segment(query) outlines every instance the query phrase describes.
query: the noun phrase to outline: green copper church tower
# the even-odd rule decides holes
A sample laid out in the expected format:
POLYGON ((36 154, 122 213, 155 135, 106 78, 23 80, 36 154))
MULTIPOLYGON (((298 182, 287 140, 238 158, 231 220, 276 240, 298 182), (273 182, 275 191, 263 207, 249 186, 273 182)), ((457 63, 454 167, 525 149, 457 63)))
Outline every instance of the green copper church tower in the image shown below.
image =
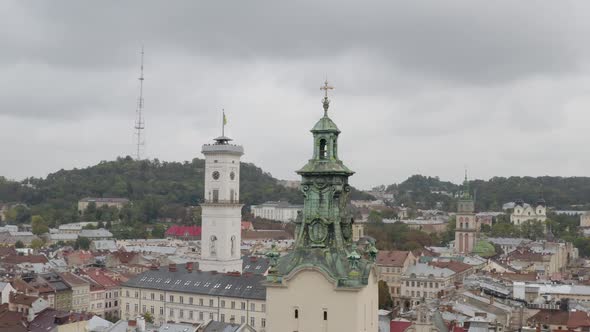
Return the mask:
MULTIPOLYGON (((267 281, 280 283, 282 278, 295 273, 301 269, 312 268, 320 271, 338 287, 360 287, 365 284, 376 255, 374 243, 368 244, 361 253, 352 242, 352 226, 353 220, 347 208, 350 192, 349 177, 354 174, 338 157, 338 137, 341 132, 336 125, 328 116, 329 101, 327 91, 331 88, 326 81, 322 89, 326 91, 323 101, 324 114, 310 131, 313 135, 313 156, 297 173, 302 176, 301 189, 304 195, 304 206, 303 211, 296 220, 296 239, 293 251, 279 260, 276 257, 267 281)), ((273 258, 273 252, 268 256, 273 258)))

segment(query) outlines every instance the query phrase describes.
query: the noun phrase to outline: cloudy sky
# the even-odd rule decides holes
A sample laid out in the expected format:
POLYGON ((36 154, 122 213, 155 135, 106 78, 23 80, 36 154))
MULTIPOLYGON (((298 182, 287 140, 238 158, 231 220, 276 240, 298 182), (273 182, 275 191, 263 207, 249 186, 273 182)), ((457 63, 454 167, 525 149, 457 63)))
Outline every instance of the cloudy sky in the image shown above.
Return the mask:
POLYGON ((220 134, 221 108, 225 108, 229 121, 227 133, 246 148, 245 161, 253 162, 279 178, 296 179, 295 171, 311 156, 311 127, 322 114, 320 86, 327 75, 334 87, 330 115, 341 129, 340 156, 356 173, 350 182, 361 188, 400 181, 417 172, 458 182, 466 165, 472 177, 486 179, 493 176, 532 175, 590 176, 590 152, 590 1, 450 1, 218 1, 103 1, 95 2, 65 1, 37 2, 13 0, 0 2, 0 174, 13 179, 45 175, 63 168, 84 167, 134 153, 133 129, 138 92, 139 50, 145 45, 145 156, 177 162, 201 156, 200 146, 220 134))

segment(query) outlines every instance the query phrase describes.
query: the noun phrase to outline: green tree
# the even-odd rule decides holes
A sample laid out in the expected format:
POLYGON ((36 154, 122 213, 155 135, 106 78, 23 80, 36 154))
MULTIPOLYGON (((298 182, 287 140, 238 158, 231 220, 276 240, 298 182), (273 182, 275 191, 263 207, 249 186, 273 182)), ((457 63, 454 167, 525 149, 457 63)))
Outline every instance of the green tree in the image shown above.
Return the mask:
POLYGON ((90 242, 91 242, 88 238, 84 237, 78 237, 76 241, 75 240, 74 248, 77 249, 88 250, 90 246, 90 242))
POLYGON ((391 309, 393 305, 393 302, 391 297, 389 288, 386 282, 382 280, 381 279, 378 283, 378 294, 379 308, 382 309, 391 309))
POLYGON ((17 240, 15 243, 15 248, 23 248, 25 247, 23 242, 21 240, 17 240))
POLYGON ((152 230, 151 233, 152 238, 160 239, 165 237, 165 234, 166 230, 165 226, 161 225, 157 224, 159 225, 155 225, 152 230))
POLYGON ((44 245, 44 241, 40 239, 33 239, 31 242, 30 247, 33 249, 37 250, 43 247, 44 245))
POLYGON ((150 312, 146 312, 142 315, 143 317, 147 323, 152 323, 154 322, 153 317, 150 312))
POLYGON ((371 210, 369 213, 368 218, 368 222, 371 223, 382 223, 383 219, 381 214, 379 211, 375 210, 371 210))
POLYGON ((447 244, 455 239, 456 219, 455 215, 449 218, 449 222, 447 224, 445 231, 442 235, 442 244, 446 245, 447 244))
POLYGON ((40 235, 45 234, 49 232, 49 228, 42 217, 39 215, 35 215, 31 217, 32 229, 33 234, 38 235, 40 235))

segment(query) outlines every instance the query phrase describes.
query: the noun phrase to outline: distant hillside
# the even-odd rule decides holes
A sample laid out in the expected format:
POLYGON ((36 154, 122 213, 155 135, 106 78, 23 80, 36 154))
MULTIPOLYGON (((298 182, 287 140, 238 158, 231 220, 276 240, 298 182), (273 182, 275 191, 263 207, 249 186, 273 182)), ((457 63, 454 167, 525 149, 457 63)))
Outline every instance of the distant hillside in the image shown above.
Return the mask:
MULTIPOLYGON (((486 210, 500 210, 503 203, 521 199, 527 202, 534 202, 541 197, 545 199, 548 205, 560 209, 590 209, 590 177, 555 177, 546 176, 542 177, 495 177, 487 181, 479 180, 469 181, 470 190, 476 195, 476 208, 481 211, 486 210)), ((422 208, 434 208, 437 202, 443 202, 443 208, 453 210, 455 202, 454 196, 461 190, 461 186, 447 181, 442 181, 437 177, 428 177, 420 175, 414 175, 401 183, 388 186, 387 191, 395 192, 397 201, 406 205, 422 208)))
MULTIPOLYGON (((22 223, 32 216, 38 214, 51 224, 69 222, 79 220, 76 212, 78 199, 85 197, 127 197, 133 202, 137 218, 144 223, 163 218, 181 219, 186 206, 194 206, 203 200, 204 160, 195 158, 190 162, 161 162, 157 160, 134 161, 130 156, 112 161, 103 161, 97 165, 82 169, 63 170, 50 174, 45 179, 37 178, 29 178, 22 183, 10 181, 0 177, 0 202, 24 202, 32 209, 18 218, 22 223)), ((282 200, 302 205, 303 197, 299 190, 282 186, 268 173, 250 163, 241 163, 240 196, 245 205, 257 204, 270 200, 282 200)), ((353 189, 352 197, 369 198, 366 194, 353 189)))

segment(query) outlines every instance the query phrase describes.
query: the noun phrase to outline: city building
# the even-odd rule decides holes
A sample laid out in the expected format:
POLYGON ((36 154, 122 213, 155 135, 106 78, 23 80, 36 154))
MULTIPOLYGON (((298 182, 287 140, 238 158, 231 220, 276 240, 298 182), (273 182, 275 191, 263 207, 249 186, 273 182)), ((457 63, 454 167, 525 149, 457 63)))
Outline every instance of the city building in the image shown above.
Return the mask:
POLYGON ((24 315, 29 322, 35 318, 37 314, 48 307, 47 301, 42 298, 37 296, 33 296, 17 293, 12 293, 9 297, 9 303, 8 307, 10 311, 20 312, 24 315))
POLYGON ((244 152, 243 147, 238 145, 230 144, 231 139, 223 135, 215 139, 215 143, 203 145, 202 152, 205 156, 204 201, 201 205, 202 215, 201 259, 199 263, 199 268, 204 271, 214 271, 223 272, 236 271, 241 272, 242 266, 240 247, 241 243, 241 211, 242 205, 239 199, 240 169, 240 158, 244 152))
POLYGON ((474 211, 475 209, 474 200, 469 190, 469 183, 467 179, 467 174, 465 174, 465 179, 463 185, 463 190, 461 195, 457 204, 457 208, 455 232, 455 236, 454 249, 456 253, 471 253, 475 246, 478 239, 479 228, 477 222, 474 211))
POLYGON ((584 213, 580 214, 580 227, 585 228, 589 228, 590 226, 590 211, 584 211, 584 213))
POLYGON ((235 272, 219 273, 215 271, 208 272, 193 270, 192 262, 184 265, 172 264, 166 267, 155 267, 123 283, 121 290, 121 318, 128 319, 149 312, 158 326, 166 322, 179 322, 202 323, 209 320, 216 320, 222 322, 246 323, 260 332, 265 330, 266 324, 266 291, 261 282, 265 276, 254 274, 242 274, 235 272))
POLYGON ((59 273, 59 275, 62 279, 64 283, 68 285, 72 292, 71 310, 75 312, 86 312, 89 310, 90 290, 90 285, 87 281, 80 277, 70 272, 59 273))
POLYGON ((102 306, 104 309, 104 317, 107 318, 112 317, 116 318, 119 317, 120 305, 121 283, 121 279, 119 275, 104 269, 98 268, 89 268, 84 271, 87 277, 91 279, 96 283, 104 288, 104 303, 102 306))
POLYGON ((546 215, 546 203, 544 199, 539 199, 534 206, 531 205, 521 200, 516 201, 513 206, 513 210, 510 216, 511 223, 518 226, 525 222, 545 222, 547 218, 546 215))
POLYGON ((423 263, 417 263, 408 267, 406 271, 401 277, 401 306, 404 311, 410 310, 424 301, 438 298, 447 294, 453 289, 455 272, 447 268, 441 268, 423 263))
POLYGON ((90 203, 94 203, 97 208, 104 206, 115 207, 118 209, 120 209, 130 202, 128 198, 99 198, 87 197, 79 200, 78 203, 78 211, 81 215, 85 211, 90 203))
POLYGON ((386 282, 390 290, 390 294, 393 300, 394 306, 398 307, 400 304, 400 297, 402 296, 401 287, 401 276, 405 273, 409 266, 414 265, 417 261, 417 259, 411 251, 386 251, 380 250, 377 256, 376 264, 380 273, 380 279, 386 282))
POLYGON ((293 205, 288 202, 280 201, 269 201, 262 204, 256 205, 252 205, 250 209, 252 214, 256 217, 272 220, 284 222, 292 222, 296 220, 298 213, 302 212, 303 205, 293 205))
POLYGON ((52 272, 53 273, 48 273, 39 275, 38 280, 39 283, 46 283, 55 290, 54 304, 52 308, 63 311, 68 311, 72 310, 72 289, 63 279, 60 274, 52 272))
POLYGON ((103 228, 99 228, 101 229, 82 229, 79 234, 79 237, 83 237, 87 238, 91 240, 108 240, 112 238, 113 238, 113 234, 109 231, 103 228))
POLYGON ((266 283, 267 289, 268 331, 322 331, 326 332, 355 331, 378 332, 378 303, 377 272, 374 262, 378 252, 372 242, 359 252, 352 240, 352 219, 345 208, 349 199, 350 187, 347 180, 354 172, 347 168, 338 157, 338 136, 340 132, 336 125, 328 116, 329 101, 327 95, 328 85, 326 81, 326 95, 323 101, 324 115, 315 125, 311 131, 313 135, 313 155, 306 165, 296 172, 302 177, 301 189, 305 195, 302 216, 296 220, 296 231, 294 250, 281 257, 275 249, 267 253, 271 261, 266 283))

